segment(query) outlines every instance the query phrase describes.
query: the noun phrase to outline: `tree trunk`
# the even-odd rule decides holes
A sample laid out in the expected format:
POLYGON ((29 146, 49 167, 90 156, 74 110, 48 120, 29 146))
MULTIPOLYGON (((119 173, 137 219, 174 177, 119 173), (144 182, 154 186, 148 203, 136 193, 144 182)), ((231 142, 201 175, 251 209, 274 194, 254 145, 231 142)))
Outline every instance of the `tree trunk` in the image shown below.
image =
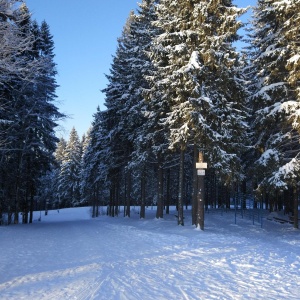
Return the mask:
POLYGON ((184 184, 184 155, 185 153, 183 149, 181 149, 180 152, 180 160, 179 179, 179 183, 178 202, 178 225, 184 226, 183 206, 183 202, 184 184))
POLYGON ((48 215, 48 199, 49 198, 45 199, 45 216, 48 215))
POLYGON ((298 229, 299 228, 298 223, 298 198, 297 187, 295 186, 293 190, 294 198, 294 223, 293 221, 294 225, 294 228, 298 229))
POLYGON ((28 224, 28 191, 26 188, 26 191, 23 202, 22 218, 22 223, 24 224, 28 224))
MULTIPOLYGON (((0 197, 0 226, 4 225, 3 224, 3 213, 2 204, 2 200, 0 197)), ((1 193, 0 196, 1 198, 1 193)))
POLYGON ((198 150, 196 145, 194 143, 193 168, 193 185, 192 204, 192 225, 194 225, 196 224, 197 216, 197 172, 196 165, 198 157, 198 150))
POLYGON ((112 178, 112 183, 110 189, 110 197, 109 212, 108 211, 109 216, 114 217, 114 207, 115 189, 115 185, 114 178, 112 178))
MULTIPOLYGON (((96 190, 94 186, 92 196, 92 218, 95 218, 96 216, 96 193, 95 189, 96 190)), ((109 213, 108 211, 107 213, 109 213)))
POLYGON ((19 222, 19 191, 18 182, 16 188, 15 203, 14 218, 14 224, 18 224, 19 222))
POLYGON ((140 214, 140 218, 144 219, 145 217, 145 201, 146 203, 145 194, 146 196, 145 191, 145 185, 146 187, 145 180, 145 170, 143 169, 141 176, 141 203, 140 214))
POLYGON ((34 193, 35 192, 31 191, 30 202, 30 210, 29 223, 32 223, 33 221, 33 217, 34 201, 34 193))
POLYGON ((266 192, 265 199, 265 209, 268 210, 269 206, 269 192, 266 192))
POLYGON ((131 174, 129 171, 127 174, 127 183, 128 181, 127 187, 126 204, 126 211, 125 216, 130 217, 130 213, 131 197, 131 174))
POLYGON ((18 224, 19 222, 20 201, 20 190, 21 174, 20 172, 23 160, 23 154, 19 155, 17 155, 18 167, 16 171, 16 177, 15 194, 15 198, 14 217, 14 224, 18 224))
POLYGON ((114 216, 118 216, 119 214, 120 197, 120 182, 122 175, 120 170, 116 175, 115 191, 114 194, 115 195, 114 202, 114 216))
POLYGON ((166 214, 169 214, 170 202, 171 193, 170 182, 171 171, 169 167, 167 170, 166 181, 166 214))
POLYGON ((98 217, 99 215, 99 201, 100 203, 99 198, 99 184, 97 181, 96 185, 96 189, 95 202, 96 200, 95 207, 96 205, 95 212, 95 216, 98 217))
POLYGON ((159 154, 158 157, 158 189, 157 206, 156 217, 157 219, 162 218, 163 218, 163 171, 161 159, 161 154, 159 154))

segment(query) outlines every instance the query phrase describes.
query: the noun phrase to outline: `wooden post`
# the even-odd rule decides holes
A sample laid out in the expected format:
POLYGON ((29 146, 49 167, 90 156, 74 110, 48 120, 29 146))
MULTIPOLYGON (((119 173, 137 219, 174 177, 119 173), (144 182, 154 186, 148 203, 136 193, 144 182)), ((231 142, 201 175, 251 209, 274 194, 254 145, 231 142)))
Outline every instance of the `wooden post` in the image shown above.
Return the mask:
POLYGON ((294 228, 298 229, 299 228, 298 219, 298 196, 296 184, 293 189, 294 211, 294 220, 293 225, 294 223, 294 228))
MULTIPOLYGON (((196 227, 198 227, 202 230, 204 230, 204 197, 205 193, 204 188, 204 176, 200 175, 198 175, 197 178, 198 183, 197 206, 197 214, 196 227)), ((200 150, 198 157, 198 161, 199 163, 203 163, 203 154, 200 150)))

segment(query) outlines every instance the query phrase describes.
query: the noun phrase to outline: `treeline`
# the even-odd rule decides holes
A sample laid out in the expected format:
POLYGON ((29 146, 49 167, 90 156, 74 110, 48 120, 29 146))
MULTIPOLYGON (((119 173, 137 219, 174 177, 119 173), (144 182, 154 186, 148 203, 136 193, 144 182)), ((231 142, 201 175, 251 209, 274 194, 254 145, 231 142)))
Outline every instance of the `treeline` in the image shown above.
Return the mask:
MULTIPOLYGON (((239 39, 236 32, 241 25, 236 19, 245 10, 234 8, 230 2, 223 4, 224 1, 176 1, 142 1, 137 14, 131 12, 123 31, 108 77, 109 85, 104 89, 106 110, 97 112, 90 135, 90 142, 84 157, 84 195, 89 195, 92 202, 101 201, 101 194, 97 193, 107 186, 109 193, 109 215, 116 215, 120 204, 125 205, 125 216, 130 216, 130 205, 135 203, 141 206, 140 216, 145 218, 145 206, 154 202, 157 206, 156 218, 162 218, 165 205, 167 214, 169 204, 176 204, 178 209, 178 225, 184 225, 183 207, 187 203, 193 203, 193 223, 197 225, 197 191, 195 166, 199 149, 204 153, 205 161, 209 164, 211 177, 215 179, 216 184, 214 190, 225 185, 227 189, 242 178, 242 166, 241 155, 246 150, 247 130, 246 122, 247 116, 245 80, 242 73, 238 55, 231 43, 239 39)), ((224 203, 226 193, 220 193, 217 201, 224 203)))
MULTIPOLYGON (((271 211, 284 209, 286 214, 298 216, 299 150, 299 95, 300 60, 299 29, 300 1, 258 1, 253 10, 253 19, 246 36, 248 46, 239 54, 234 46, 241 38, 237 32, 243 25, 238 19, 246 10, 235 7, 231 1, 204 1, 142 0, 137 13, 132 12, 125 25, 107 78, 110 84, 104 89, 106 110, 96 112, 83 157, 81 186, 82 198, 92 204, 96 215, 98 205, 108 204, 108 214, 112 216, 119 214, 119 205, 125 205, 124 216, 130 216, 130 205, 139 205, 141 218, 145 217, 145 205, 157 204, 157 218, 163 217, 164 207, 168 213, 168 204, 176 204, 178 208, 178 224, 184 225, 183 208, 184 204, 193 204, 193 223, 198 226, 197 177, 195 166, 200 154, 208 164, 205 180, 206 184, 205 205, 215 207, 224 206, 230 208, 230 198, 243 208, 247 198, 254 199, 254 207, 259 205, 271 211)), ((298 227, 297 216, 294 220, 294 226, 298 227)))
MULTIPOLYGON (((234 6, 231 1, 216 0, 206 1, 142 0, 136 13, 131 12, 118 41, 118 46, 107 78, 109 83, 104 90, 106 110, 97 109, 91 128, 83 142, 75 138, 77 146, 70 151, 76 131, 72 130, 69 141, 60 140, 55 155, 57 159, 49 176, 55 179, 44 185, 49 187, 55 206, 64 207, 90 204, 93 208, 93 216, 98 216, 98 205, 107 205, 108 214, 112 216, 118 215, 120 205, 124 206, 124 216, 130 216, 130 206, 140 205, 140 217, 145 218, 145 206, 153 204, 157 206, 156 218, 162 218, 171 204, 178 207, 178 225, 184 225, 183 206, 192 204, 193 224, 199 226, 197 193, 198 189, 196 163, 202 156, 208 165, 205 178, 205 207, 230 207, 232 198, 242 208, 247 198, 254 198, 254 205, 260 205, 271 211, 284 209, 287 214, 298 216, 299 150, 299 101, 300 53, 299 44, 300 0, 290 1, 258 1, 253 11, 252 23, 246 36, 248 46, 241 53, 237 52, 235 45, 241 38, 237 32, 243 25, 238 19, 246 10, 234 6)), ((294 221, 294 227, 298 227, 298 217, 294 221)))
POLYGON ((55 78, 56 70, 54 60, 54 44, 47 22, 39 24, 32 19, 26 4, 13 0, 0 0, 0 224, 19 223, 19 212, 22 212, 23 223, 32 222, 33 211, 37 193, 39 189, 41 176, 49 170, 54 162, 54 153, 58 140, 55 136, 54 130, 57 125, 56 121, 64 117, 55 106, 55 91, 57 87, 55 78))

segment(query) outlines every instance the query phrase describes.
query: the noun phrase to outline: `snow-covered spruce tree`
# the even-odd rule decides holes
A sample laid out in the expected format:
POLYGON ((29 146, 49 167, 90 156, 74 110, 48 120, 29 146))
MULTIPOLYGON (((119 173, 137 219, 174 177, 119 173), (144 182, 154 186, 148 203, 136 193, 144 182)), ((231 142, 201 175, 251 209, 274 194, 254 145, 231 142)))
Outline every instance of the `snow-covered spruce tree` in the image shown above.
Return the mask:
MULTIPOLYGON (((60 204, 60 195, 59 191, 60 177, 61 168, 64 160, 64 155, 67 144, 67 142, 65 138, 61 137, 56 145, 56 149, 54 153, 54 162, 51 169, 51 174, 47 173, 46 173, 45 177, 42 177, 42 180, 41 185, 38 191, 38 196, 42 195, 44 186, 48 184, 48 180, 52 180, 51 184, 53 197, 52 195, 53 202, 51 203, 53 208, 55 208, 59 209, 61 205, 60 204), (43 179, 45 179, 45 183, 43 179)), ((39 202, 42 203, 44 199, 40 199, 39 202)))
POLYGON ((76 129, 73 127, 70 133, 69 139, 66 146, 65 150, 63 154, 63 160, 59 176, 59 186, 58 186, 60 202, 61 207, 69 207, 80 206, 81 201, 80 186, 81 160, 82 154, 80 141, 76 129))
POLYGON ((164 164, 167 160, 168 147, 165 129, 159 122, 160 118, 168 112, 168 103, 163 100, 163 91, 158 90, 154 91, 153 83, 158 78, 159 74, 156 70, 157 68, 153 65, 152 58, 152 43, 156 36, 157 36, 163 31, 153 23, 157 21, 156 6, 160 1, 151 1, 144 8, 143 14, 140 16, 145 20, 141 25, 145 32, 148 33, 148 41, 143 46, 148 58, 147 64, 149 67, 147 71, 142 75, 147 79, 143 89, 143 96, 145 100, 144 114, 145 118, 144 122, 141 128, 141 133, 136 141, 136 145, 134 155, 137 161, 144 163, 148 170, 152 171, 153 167, 150 166, 155 166, 155 172, 157 172, 157 190, 156 201, 157 205, 156 218, 163 218, 163 206, 164 164))
POLYGON ((64 153, 67 145, 67 141, 62 137, 59 139, 59 143, 58 141, 57 146, 54 154, 56 163, 58 166, 59 167, 60 167, 63 161, 64 153))
POLYGON ((141 113, 141 99, 140 92, 143 85, 142 80, 141 68, 147 68, 144 61, 141 57, 142 51, 137 43, 141 41, 141 35, 136 30, 132 30, 131 25, 136 17, 132 11, 123 29, 122 35, 118 40, 118 47, 111 68, 110 73, 107 77, 109 81, 107 88, 103 90, 106 96, 105 103, 107 109, 103 114, 103 128, 108 132, 110 139, 109 145, 110 149, 109 154, 112 158, 108 162, 109 178, 111 185, 111 206, 117 207, 118 198, 121 192, 126 203, 125 216, 130 216, 130 205, 132 201, 132 175, 131 169, 126 167, 129 163, 133 148, 133 144, 137 135, 135 132, 140 127, 143 117, 141 113), (126 189, 121 190, 120 182, 124 182, 123 186, 126 186, 126 189), (139 38, 135 35, 139 35, 139 38))
MULTIPOLYGON (((50 167, 53 160, 53 154, 57 140, 54 134, 54 129, 57 125, 56 120, 62 116, 54 105, 56 84, 55 79, 56 72, 53 60, 53 47, 48 46, 48 54, 40 48, 38 40, 43 41, 39 34, 39 29, 36 23, 32 23, 28 9, 24 3, 13 11, 14 6, 10 6, 12 15, 10 25, 11 32, 17 32, 18 40, 22 40, 25 44, 24 49, 16 48, 16 52, 11 52, 12 64, 12 69, 8 68, 6 80, 1 83, 1 105, 7 120, 5 128, 1 127, 1 133, 5 146, 1 154, 6 162, 6 178, 16 178, 13 188, 6 186, 7 192, 7 198, 12 198, 10 207, 14 209, 15 217, 14 222, 18 223, 18 213, 23 210, 23 222, 28 223, 28 212, 30 212, 29 222, 32 222, 33 199, 37 192, 38 180, 50 167), (14 61, 18 61, 18 69, 27 71, 19 72, 13 72, 15 65, 14 61)), ((51 34, 48 39, 53 43, 51 34)))
MULTIPOLYGON (((289 54, 289 58, 287 62, 288 76, 287 80, 289 84, 291 89, 296 93, 296 100, 299 104, 300 100, 300 89, 299 85, 300 77, 300 45, 299 41, 300 33, 299 35, 300 15, 300 0, 295 0, 293 1, 289 1, 285 3, 276 3, 279 5, 280 11, 287 15, 287 16, 282 29, 286 43, 289 54)), ((299 132, 299 114, 295 113, 292 119, 294 128, 295 126, 299 132)))
POLYGON ((88 143, 83 153, 83 157, 81 177, 81 190, 82 196, 85 202, 89 203, 92 207, 92 217, 97 217, 99 214, 99 208, 100 202, 102 199, 102 205, 105 205, 104 201, 103 196, 107 187, 106 186, 106 179, 108 174, 106 167, 108 163, 107 158, 106 143, 108 137, 103 134, 102 121, 103 114, 98 106, 97 111, 94 115, 94 119, 91 127, 88 134, 88 143))
POLYGON ((90 133, 92 129, 92 127, 90 127, 87 132, 83 134, 81 141, 82 149, 82 156, 86 151, 90 141, 90 133))
POLYGON ((161 0, 157 8, 157 20, 156 25, 161 28, 162 34, 154 38, 151 59, 157 69, 155 76, 149 78, 149 84, 151 88, 149 95, 150 101, 156 101, 157 111, 164 109, 164 113, 159 115, 157 122, 168 134, 168 140, 169 148, 180 150, 180 178, 178 202, 178 224, 183 226, 183 171, 184 153, 189 143, 194 143, 200 147, 205 148, 205 155, 210 167, 215 169, 225 182, 236 180, 240 174, 240 152, 242 148, 245 126, 244 100, 245 92, 242 81, 237 71, 238 56, 231 44, 238 39, 237 30, 241 27, 241 23, 236 19, 245 11, 235 7, 231 1, 183 1, 161 0))
MULTIPOLYGON (((254 9, 253 24, 253 31, 250 35, 252 48, 251 61, 255 71, 252 75, 252 84, 255 88, 251 100, 254 118, 252 123, 256 139, 255 144, 257 151, 258 158, 256 162, 256 178, 258 185, 258 191, 271 195, 274 200, 279 192, 290 187, 295 189, 299 179, 299 110, 300 106, 299 101, 299 33, 298 29, 300 1, 267 1, 259 1, 254 9)), ((276 200, 269 204, 271 210, 276 209, 276 200)), ((286 202, 286 208, 290 204, 286 202)))
MULTIPOLYGON (((288 75, 287 82, 288 80, 289 87, 295 95, 295 99, 292 99, 298 104, 296 105, 297 109, 293 112, 289 121, 292 123, 293 128, 297 130, 299 135, 300 131, 300 120, 299 116, 300 90, 300 45, 299 41, 300 37, 299 29, 300 23, 300 0, 293 0, 283 4, 280 10, 285 12, 288 16, 283 28, 285 39, 288 43, 289 58, 287 63, 288 75)), ((293 202, 294 228, 299 228, 298 218, 295 216, 298 216, 298 192, 294 180, 293 195, 293 202)))
MULTIPOLYGON (((46 174, 46 181, 51 178, 54 182, 51 182, 53 197, 52 206, 58 209, 60 208, 60 194, 59 190, 60 178, 61 169, 64 159, 64 155, 67 144, 67 142, 64 137, 61 137, 58 142, 56 146, 56 149, 54 153, 54 161, 53 165, 51 169, 51 175, 46 174)), ((40 189, 44 188, 41 186, 38 193, 40 196, 44 192, 40 189)), ((38 201, 41 203, 44 200, 42 199, 38 201)))
MULTIPOLYGON (((32 36, 28 36, 25 40, 18 25, 19 7, 14 7, 15 1, 0 0, 0 62, 1 66, 0 71, 0 156, 0 171, 1 169, 0 186, 2 196, 0 200, 0 223, 4 222, 10 224, 12 221, 12 213, 19 209, 13 204, 18 202, 15 186, 18 185, 18 179, 16 176, 16 171, 18 167, 16 156, 16 146, 13 142, 15 130, 13 130, 15 121, 14 114, 14 103, 11 94, 13 88, 11 83, 17 78, 27 77, 33 71, 29 68, 29 72, 24 73, 19 71, 23 66, 24 60, 18 58, 19 53, 32 48, 32 36)), ((19 222, 18 219, 14 221, 19 222)))
MULTIPOLYGON (((31 87, 30 85, 26 96, 32 101, 30 108, 30 112, 25 118, 27 124, 26 129, 28 148, 32 149, 27 153, 31 160, 31 164, 27 173, 30 178, 30 182, 34 177, 36 181, 38 178, 51 171, 54 159, 53 155, 58 139, 56 138, 54 130, 57 125, 56 121, 64 116, 58 111, 54 103, 56 97, 55 93, 57 86, 55 77, 57 73, 56 69, 56 65, 54 61, 54 42, 49 27, 45 21, 40 25, 40 32, 34 21, 30 28, 33 33, 35 40, 33 51, 33 58, 42 61, 44 66, 36 76, 35 82, 31 87)), ((32 221, 32 201, 31 199, 30 221, 32 221)), ((54 195, 52 195, 52 200, 54 199, 54 195)))
POLYGON ((141 52, 137 45, 135 34, 132 30, 132 24, 135 18, 135 15, 132 11, 125 25, 122 37, 119 41, 120 43, 119 62, 124 67, 122 84, 123 92, 122 97, 118 100, 119 104, 119 108, 118 112, 119 120, 118 126, 119 142, 123 148, 124 164, 122 172, 124 177, 124 182, 126 187, 125 194, 125 216, 130 217, 130 207, 133 200, 133 175, 131 169, 127 168, 133 149, 133 144, 135 136, 134 132, 141 125, 141 116, 138 99, 137 100, 139 90, 142 86, 138 87, 141 82, 141 75, 137 69, 140 64, 137 53, 141 52))
POLYGON ((0 48, 0 56, 1 66, 0 73, 1 91, 5 88, 7 83, 13 78, 18 78, 23 81, 30 82, 34 81, 36 74, 41 66, 40 61, 36 60, 34 61, 27 57, 23 56, 20 60, 20 53, 23 53, 27 51, 32 51, 34 40, 34 36, 30 34, 24 35, 24 30, 19 26, 23 22, 22 18, 29 19, 22 11, 26 7, 24 4, 20 5, 20 1, 16 0, 0 0, 0 35, 1 39, 0 48), (26 62, 26 68, 24 68, 24 62, 26 62))
POLYGON ((107 109, 103 113, 103 126, 109 137, 109 144, 106 145, 110 148, 107 152, 110 157, 105 161, 107 162, 108 178, 107 178, 110 184, 110 196, 109 215, 114 216, 115 212, 114 209, 118 207, 119 183, 126 161, 125 157, 128 152, 125 145, 122 145, 121 141, 120 132, 121 128, 119 127, 121 115, 119 114, 119 110, 122 110, 122 96, 127 93, 128 83, 126 80, 126 71, 126 67, 123 63, 122 57, 124 56, 123 45, 120 37, 118 41, 118 47, 111 66, 110 73, 107 77, 109 82, 107 86, 103 91, 105 94, 105 105, 107 109))
POLYGON ((91 126, 86 133, 83 134, 81 141, 81 152, 82 156, 81 159, 80 184, 81 201, 81 205, 86 206, 84 205, 89 205, 90 203, 86 193, 84 193, 85 179, 84 173, 85 167, 85 163, 84 158, 88 150, 89 145, 91 140, 91 136, 92 126, 91 126))
POLYGON ((95 189, 96 185, 95 180, 97 176, 97 163, 95 167, 95 163, 96 162, 95 158, 97 154, 94 147, 95 147, 96 136, 95 133, 96 132, 95 128, 96 114, 94 116, 94 120, 91 127, 88 132, 88 139, 86 146, 84 147, 82 159, 81 178, 80 186, 82 198, 87 204, 91 205, 93 209, 92 216, 93 218, 98 216, 96 212, 96 204, 97 195, 95 189))
POLYGON ((59 196, 57 192, 57 183, 59 174, 59 170, 57 169, 53 166, 50 170, 45 172, 42 176, 39 177, 39 183, 37 187, 36 200, 36 204, 35 202, 36 207, 35 210, 45 211, 45 215, 47 215, 49 209, 55 209, 59 210, 60 207, 59 196))
POLYGON ((122 116, 121 126, 125 140, 128 140, 132 146, 128 163, 126 169, 133 175, 132 190, 132 195, 140 199, 141 206, 140 215, 141 219, 145 217, 145 193, 147 174, 151 173, 152 169, 148 162, 149 154, 149 148, 145 147, 145 137, 147 129, 147 104, 144 99, 143 95, 143 91, 149 87, 145 77, 151 73, 152 67, 150 60, 146 52, 149 50, 152 39, 156 32, 155 27, 151 24, 156 17, 154 9, 157 1, 151 0, 143 0, 139 5, 137 14, 132 14, 130 22, 128 25, 126 39, 123 40, 124 49, 127 68, 127 79, 130 84, 128 87, 124 108, 121 112, 122 116))

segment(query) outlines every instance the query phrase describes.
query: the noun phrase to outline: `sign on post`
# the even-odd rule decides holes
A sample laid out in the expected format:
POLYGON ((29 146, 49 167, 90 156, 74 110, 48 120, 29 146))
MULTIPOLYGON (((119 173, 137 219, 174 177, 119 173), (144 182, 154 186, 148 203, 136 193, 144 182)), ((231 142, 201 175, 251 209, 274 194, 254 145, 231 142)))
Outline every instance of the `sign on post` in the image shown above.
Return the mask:
POLYGON ((198 169, 197 171, 197 175, 200 176, 205 176, 205 170, 203 169, 198 169))
POLYGON ((196 169, 207 169, 207 163, 196 163, 196 169))
POLYGON ((207 163, 203 163, 203 154, 200 150, 198 160, 199 161, 196 165, 197 173, 197 183, 198 187, 197 200, 197 212, 196 216, 197 216, 196 220, 196 224, 197 228, 199 226, 201 230, 204 230, 204 204, 205 188, 204 179, 205 173, 205 169, 207 169, 207 163))

